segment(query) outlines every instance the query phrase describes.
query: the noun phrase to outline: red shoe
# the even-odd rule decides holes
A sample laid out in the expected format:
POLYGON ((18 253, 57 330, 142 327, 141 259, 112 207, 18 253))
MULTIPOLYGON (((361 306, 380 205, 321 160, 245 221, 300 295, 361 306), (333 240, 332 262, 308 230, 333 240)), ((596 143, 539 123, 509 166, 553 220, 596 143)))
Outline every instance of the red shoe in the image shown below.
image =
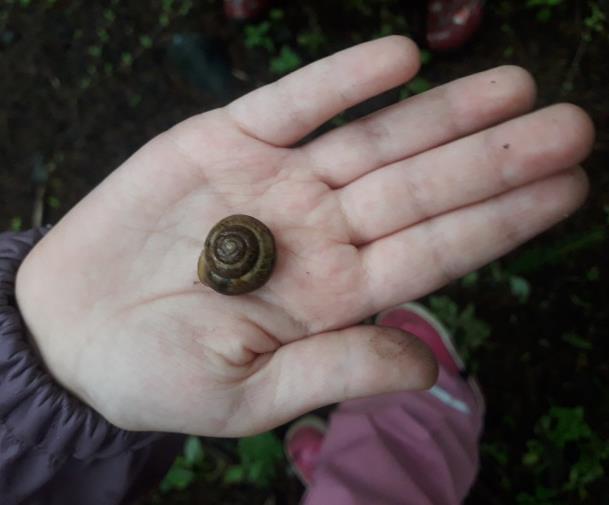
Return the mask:
POLYGON ((224 0, 224 11, 226 16, 230 19, 241 21, 255 18, 259 16, 270 6, 270 0, 224 0))
POLYGON ((428 4, 427 35, 427 41, 430 49, 438 51, 445 51, 457 49, 464 45, 473 35, 480 25, 483 13, 484 0, 430 0, 428 4))
POLYGON ((292 425, 285 436, 284 443, 284 450, 291 467, 304 485, 307 486, 311 484, 321 448, 326 432, 326 424, 321 418, 314 416, 308 416, 301 419, 292 425))

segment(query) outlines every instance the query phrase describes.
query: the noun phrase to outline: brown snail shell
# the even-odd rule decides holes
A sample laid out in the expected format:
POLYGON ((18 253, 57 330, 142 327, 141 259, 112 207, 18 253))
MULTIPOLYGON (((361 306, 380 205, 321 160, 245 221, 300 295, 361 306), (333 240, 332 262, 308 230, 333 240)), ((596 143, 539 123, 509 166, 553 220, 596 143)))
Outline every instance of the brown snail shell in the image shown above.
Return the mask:
POLYGON ((198 262, 198 276, 201 282, 222 294, 229 295, 235 295, 247 293, 257 289, 266 283, 272 273, 275 263, 276 255, 275 240, 269 228, 257 219, 246 215, 232 215, 221 220, 212 228, 207 237, 198 262))

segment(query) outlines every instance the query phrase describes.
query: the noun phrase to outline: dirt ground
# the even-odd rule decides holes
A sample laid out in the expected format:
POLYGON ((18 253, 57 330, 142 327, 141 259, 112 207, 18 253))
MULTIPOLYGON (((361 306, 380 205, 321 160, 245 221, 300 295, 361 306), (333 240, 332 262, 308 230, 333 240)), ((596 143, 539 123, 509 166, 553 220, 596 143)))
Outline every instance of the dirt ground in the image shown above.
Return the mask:
MULTIPOLYGON (((609 333, 609 166, 609 35, 587 29, 590 1, 566 1, 552 8, 549 21, 539 21, 537 11, 520 2, 489 2, 486 18, 475 40, 461 51, 448 55, 433 55, 421 72, 433 86, 500 64, 519 64, 533 73, 539 88, 538 107, 562 100, 578 104, 592 115, 598 130, 594 153, 585 164, 591 180, 591 196, 582 211, 481 274, 475 282, 456 282, 441 292, 462 307, 473 303, 477 317, 490 327, 491 335, 471 352, 489 406, 483 440, 481 473, 467 504, 526 503, 544 505, 559 503, 600 503, 609 490, 606 477, 592 479, 589 484, 546 498, 540 489, 558 489, 569 477, 584 448, 577 444, 559 450, 548 442, 540 455, 551 462, 534 468, 526 461, 527 442, 536 437, 535 425, 553 407, 582 407, 588 427, 603 441, 609 438, 609 370, 607 337, 609 333), (511 275, 526 279, 531 292, 518 298, 505 278, 511 275)), ((267 51, 247 48, 243 25, 225 20, 219 1, 185 2, 182 13, 175 2, 153 1, 146 9, 137 1, 82 2, 57 0, 45 2, 5 1, 0 9, 0 228, 29 228, 35 200, 44 203, 44 222, 55 222, 136 149, 152 137, 188 116, 225 104, 228 100, 275 78, 270 71, 267 51), (175 34, 201 34, 221 57, 204 68, 229 75, 230 87, 224 88, 192 75, 193 60, 174 56, 175 34)), ((404 30, 419 37, 418 9, 404 2, 375 2, 371 13, 346 0, 331 9, 319 1, 278 3, 284 17, 271 35, 279 44, 295 42, 298 31, 315 24, 326 38, 316 50, 299 50, 303 63, 377 34, 389 9, 389 31, 399 32, 400 22, 390 22, 398 15, 407 20, 404 30)), ((272 489, 258 490, 248 486, 219 486, 201 481, 186 491, 162 498, 151 498, 151 503, 297 503, 303 488, 283 471, 272 489)), ((398 99, 397 91, 346 114, 348 119, 398 99)), ((607 467, 607 459, 600 458, 601 472, 607 467)), ((606 12, 607 1, 597 3, 606 12)))

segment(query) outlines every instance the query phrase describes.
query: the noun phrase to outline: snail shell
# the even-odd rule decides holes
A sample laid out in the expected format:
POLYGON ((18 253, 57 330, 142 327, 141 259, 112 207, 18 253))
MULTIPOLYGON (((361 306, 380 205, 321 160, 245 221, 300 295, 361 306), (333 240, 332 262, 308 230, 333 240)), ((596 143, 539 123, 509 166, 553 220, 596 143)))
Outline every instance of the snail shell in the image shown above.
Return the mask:
POLYGON ((274 237, 268 227, 258 220, 250 216, 244 215, 232 215, 221 220, 213 227, 206 238, 204 248, 199 258, 198 265, 198 276, 201 282, 222 294, 229 295, 235 295, 247 293, 259 288, 270 278, 275 264, 276 252, 274 237))

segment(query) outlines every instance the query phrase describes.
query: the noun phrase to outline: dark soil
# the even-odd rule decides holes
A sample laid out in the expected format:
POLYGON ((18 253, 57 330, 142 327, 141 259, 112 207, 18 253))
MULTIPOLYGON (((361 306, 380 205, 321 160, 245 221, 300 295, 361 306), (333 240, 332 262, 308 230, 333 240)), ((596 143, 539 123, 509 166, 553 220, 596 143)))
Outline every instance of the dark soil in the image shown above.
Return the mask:
MULTIPOLYGON (((522 463, 527 441, 535 436, 534 425, 552 406, 583 406, 588 424, 605 441, 609 435, 609 344, 609 254, 607 244, 609 217, 609 172, 607 168, 609 145, 609 36, 606 31, 582 39, 589 2, 570 0, 552 9, 550 21, 540 22, 524 2, 489 2, 486 18, 476 39, 457 54, 434 55, 422 73, 434 85, 505 63, 522 65, 535 76, 539 89, 539 107, 557 101, 575 102, 591 114, 599 131, 593 154, 585 164, 592 184, 589 202, 574 217, 502 260, 501 268, 527 278, 532 292, 525 304, 512 295, 507 285, 485 272, 472 287, 457 283, 443 291, 460 305, 475 304, 477 317, 491 325, 492 335, 474 354, 475 366, 489 404, 480 475, 467 504, 513 504, 518 493, 532 493, 540 486, 552 489, 567 478, 571 455, 561 456, 550 470, 541 476, 522 463), (563 337, 573 333, 588 342, 582 348, 563 337)), ((176 6, 164 11, 162 6, 173 2, 89 2, 79 1, 31 2, 6 0, 0 8, 0 226, 29 228, 35 200, 44 202, 45 222, 55 222, 126 158, 150 138, 186 117, 221 105, 252 88, 272 80, 266 51, 245 48, 242 26, 224 19, 220 2, 200 0, 180 14, 176 6), (220 57, 206 67, 231 76, 229 85, 223 87, 195 80, 170 53, 173 34, 202 33, 210 47, 223 48, 228 68, 220 57)), ((282 4, 286 16, 272 34, 278 45, 295 42, 297 32, 315 21, 326 37, 320 50, 300 50, 304 62, 374 36, 388 14, 404 16, 408 32, 417 36, 421 33, 418 2, 369 2, 387 7, 369 12, 353 7, 363 2, 342 0, 332 11, 322 1, 303 1, 282 4)), ((263 491, 202 481, 185 492, 151 500, 156 503, 297 503, 302 489, 295 479, 283 474, 273 489, 263 491)), ((600 503, 609 493, 607 479, 599 478, 582 493, 561 496, 561 503, 600 503)), ((396 91, 346 114, 349 119, 398 98, 396 91)), ((597 2, 607 13, 607 1, 597 2)), ((231 451, 231 441, 223 449, 231 451)))

